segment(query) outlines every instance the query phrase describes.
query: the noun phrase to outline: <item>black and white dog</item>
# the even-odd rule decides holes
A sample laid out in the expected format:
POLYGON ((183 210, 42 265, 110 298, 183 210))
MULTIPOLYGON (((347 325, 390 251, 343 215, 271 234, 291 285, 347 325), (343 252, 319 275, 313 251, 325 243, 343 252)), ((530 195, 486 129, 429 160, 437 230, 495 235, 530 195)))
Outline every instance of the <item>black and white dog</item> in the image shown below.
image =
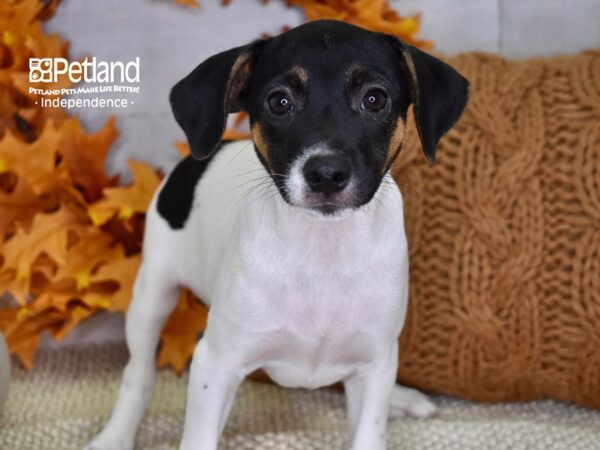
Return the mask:
POLYGON ((405 320, 408 286, 408 258, 401 193, 388 172, 403 143, 407 107, 412 103, 425 156, 433 162, 438 139, 459 119, 467 101, 468 82, 447 64, 391 37, 330 20, 307 23, 281 35, 224 52, 207 59, 171 90, 171 102, 176 120, 187 135, 193 156, 182 161, 161 185, 148 212, 141 267, 137 277, 125 328, 130 354, 115 408, 105 428, 87 448, 99 450, 133 449, 135 433, 155 385, 155 353, 161 328, 176 304, 179 286, 187 286, 210 306, 207 329, 194 351, 181 449, 215 450, 241 381, 251 372, 262 367, 274 381, 284 386, 315 388, 341 381, 345 386, 351 450, 385 450, 388 412, 428 416, 435 408, 421 393, 395 384, 398 361, 398 338, 405 320), (228 113, 243 110, 249 113, 253 142, 220 145, 228 113))

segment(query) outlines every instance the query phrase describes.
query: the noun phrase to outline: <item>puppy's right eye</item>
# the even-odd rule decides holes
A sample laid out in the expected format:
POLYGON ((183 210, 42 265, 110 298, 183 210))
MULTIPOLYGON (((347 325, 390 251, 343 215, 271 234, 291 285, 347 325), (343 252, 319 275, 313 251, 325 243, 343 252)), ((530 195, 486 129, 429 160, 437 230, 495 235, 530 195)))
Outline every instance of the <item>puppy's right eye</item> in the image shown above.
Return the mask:
POLYGON ((272 112, 277 115, 282 115, 291 112, 293 109, 293 103, 290 97, 287 94, 279 92, 281 93, 275 93, 270 96, 268 100, 268 104, 271 111, 272 112))
POLYGON ((361 104, 361 108, 368 110, 372 112, 377 112, 384 108, 386 104, 387 100, 387 96, 385 92, 379 89, 370 89, 364 96, 361 104))

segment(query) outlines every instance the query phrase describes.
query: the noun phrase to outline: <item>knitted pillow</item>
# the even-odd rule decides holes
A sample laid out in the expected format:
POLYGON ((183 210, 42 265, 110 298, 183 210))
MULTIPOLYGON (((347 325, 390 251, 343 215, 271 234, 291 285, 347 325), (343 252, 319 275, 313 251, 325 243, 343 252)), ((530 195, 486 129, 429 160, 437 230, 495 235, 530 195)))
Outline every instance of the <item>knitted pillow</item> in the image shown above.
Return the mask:
POLYGON ((429 166, 422 153, 412 123, 405 144, 393 171, 404 196, 411 269, 410 303, 406 326, 402 334, 399 377, 401 381, 419 388, 480 401, 529 400, 546 396, 600 408, 600 51, 588 51, 575 56, 515 62, 484 54, 464 54, 449 61, 471 81, 470 101, 463 117, 438 145, 438 163, 429 166))

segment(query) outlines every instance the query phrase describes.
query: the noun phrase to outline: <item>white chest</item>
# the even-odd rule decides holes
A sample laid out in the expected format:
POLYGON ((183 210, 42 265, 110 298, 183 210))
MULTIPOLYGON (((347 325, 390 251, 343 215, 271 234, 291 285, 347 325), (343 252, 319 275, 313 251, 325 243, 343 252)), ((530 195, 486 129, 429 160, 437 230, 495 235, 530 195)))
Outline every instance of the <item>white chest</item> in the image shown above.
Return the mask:
POLYGON ((386 351, 397 337, 404 322, 408 269, 403 224, 394 223, 397 217, 385 215, 389 220, 381 223, 379 216, 367 212, 335 222, 316 221, 303 217, 291 217, 283 220, 275 214, 242 223, 232 244, 232 249, 221 269, 223 280, 218 298, 212 300, 212 305, 228 320, 230 333, 232 327, 251 341, 253 364, 263 368, 281 385, 316 387, 332 383, 346 376, 359 365, 369 363, 380 352, 386 351))

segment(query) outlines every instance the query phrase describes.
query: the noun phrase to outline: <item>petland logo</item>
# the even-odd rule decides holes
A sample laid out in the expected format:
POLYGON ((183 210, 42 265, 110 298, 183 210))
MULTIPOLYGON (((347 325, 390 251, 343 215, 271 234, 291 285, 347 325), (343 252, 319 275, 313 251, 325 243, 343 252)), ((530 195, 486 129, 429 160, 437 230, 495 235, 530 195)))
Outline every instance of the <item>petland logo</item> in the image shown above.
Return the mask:
POLYGON ((135 104, 133 97, 140 93, 140 57, 128 62, 114 61, 99 61, 94 57, 80 62, 70 62, 63 58, 29 58, 29 93, 38 97, 35 103, 45 107, 72 109, 73 108, 125 108, 135 104), (36 83, 55 83, 65 80, 66 76, 72 84, 84 83, 73 87, 50 86, 36 83))
POLYGON ((29 58, 29 79, 30 83, 36 83, 45 82, 56 83, 61 75, 67 75, 72 83, 77 83, 81 82, 92 83, 139 83, 140 79, 140 60, 137 56, 134 61, 130 61, 126 63, 119 61, 97 61, 96 57, 92 57, 90 61, 87 57, 83 62, 74 61, 70 62, 63 58, 29 58))

